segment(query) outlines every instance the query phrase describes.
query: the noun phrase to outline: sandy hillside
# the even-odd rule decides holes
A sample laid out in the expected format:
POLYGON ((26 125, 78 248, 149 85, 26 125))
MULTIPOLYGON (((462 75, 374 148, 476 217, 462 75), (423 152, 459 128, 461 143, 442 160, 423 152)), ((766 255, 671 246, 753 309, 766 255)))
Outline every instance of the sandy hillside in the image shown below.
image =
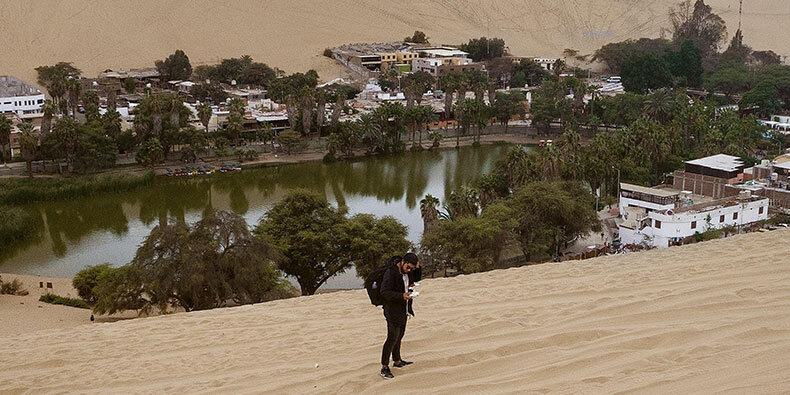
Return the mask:
MULTIPOLYGON (((398 40, 418 29, 427 33, 433 43, 458 43, 484 35, 503 37, 514 55, 557 56, 567 47, 588 53, 608 42, 645 36, 658 37, 668 24, 667 11, 677 0, 439 0, 429 1, 405 0, 327 1, 305 0, 274 1, 160 0, 123 1, 113 0, 50 0, 46 1, 6 0, 0 8, 0 74, 12 74, 34 81, 34 67, 59 61, 71 61, 91 77, 104 69, 149 66, 177 48, 185 50, 195 64, 217 61, 221 58, 245 54, 289 71, 302 71, 315 67, 325 81, 340 76, 342 70, 320 55, 324 48, 350 42, 398 40)), ((778 24, 790 16, 790 2, 783 0, 749 0, 745 7, 744 30, 747 43, 757 49, 772 49, 783 55, 790 55, 790 41, 786 40, 786 28, 778 24)), ((709 4, 727 21, 731 36, 737 27, 738 0, 708 0, 709 4)))
POLYGON ((226 393, 458 393, 617 393, 624 390, 651 393, 780 393, 790 388, 790 324, 790 230, 748 235, 691 246, 570 263, 550 264, 445 279, 425 280, 416 306, 417 318, 409 321, 403 348, 404 356, 415 363, 404 370, 394 369, 396 379, 388 382, 378 377, 378 359, 386 325, 380 311, 369 305, 362 289, 241 307, 108 323, 0 337, 0 392, 15 392, 226 393))

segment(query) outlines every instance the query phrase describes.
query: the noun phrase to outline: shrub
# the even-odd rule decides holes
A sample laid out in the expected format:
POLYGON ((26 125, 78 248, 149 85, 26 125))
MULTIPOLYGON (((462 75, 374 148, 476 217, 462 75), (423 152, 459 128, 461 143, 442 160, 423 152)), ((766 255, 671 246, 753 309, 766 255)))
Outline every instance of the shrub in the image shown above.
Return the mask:
POLYGON ((66 297, 62 297, 57 295, 51 294, 45 294, 40 297, 39 301, 52 304, 62 305, 79 308, 88 309, 89 305, 84 301, 79 299, 66 297))
POLYGON ((22 283, 17 279, 12 280, 14 281, 8 282, 2 282, 0 278, 0 294, 15 295, 24 296, 28 294, 27 290, 22 289, 22 283))
POLYGON ((92 304, 96 302, 97 298, 94 289, 98 284, 102 275, 108 272, 112 269, 109 263, 105 263, 99 265, 89 266, 77 273, 72 282, 73 287, 77 290, 79 296, 85 301, 92 304))
POLYGON ((332 58, 333 53, 331 49, 327 48, 323 50, 323 56, 330 58, 332 58))

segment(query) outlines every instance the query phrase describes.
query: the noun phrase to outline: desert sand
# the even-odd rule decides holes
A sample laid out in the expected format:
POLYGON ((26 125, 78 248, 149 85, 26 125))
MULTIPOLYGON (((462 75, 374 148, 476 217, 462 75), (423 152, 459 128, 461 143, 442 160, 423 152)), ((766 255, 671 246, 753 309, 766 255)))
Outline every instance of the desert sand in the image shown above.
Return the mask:
MULTIPOLYGON (((513 55, 558 57, 566 47, 588 54, 606 43, 641 37, 659 37, 669 25, 667 14, 670 7, 680 0, 464 0, 406 1, 296 0, 282 1, 152 0, 130 1, 108 0, 54 0, 44 1, 6 0, 0 8, 0 74, 11 74, 35 82, 35 67, 60 61, 72 62, 90 77, 106 69, 149 67, 177 49, 184 49, 194 64, 214 63, 223 58, 248 54, 256 59, 290 72, 316 69, 325 81, 344 75, 342 69, 321 55, 323 49, 347 43, 399 40, 417 30, 424 31, 435 44, 457 44, 479 36, 503 37, 513 55)), ((784 56, 790 55, 790 40, 786 40, 786 28, 781 23, 790 16, 790 3, 785 0, 749 0, 744 7, 743 29, 746 43, 757 49, 771 49, 784 56)), ((738 0, 707 0, 726 21, 731 38, 738 22, 738 0)))
POLYGON ((97 324, 0 337, 0 392, 237 393, 620 393, 781 393, 790 388, 790 263, 790 230, 740 236, 689 246, 555 264, 546 264, 450 278, 424 280, 404 339, 403 356, 415 364, 394 371, 396 378, 387 382, 378 376, 378 360, 386 324, 380 310, 370 305, 363 290, 346 291, 240 307, 97 324))

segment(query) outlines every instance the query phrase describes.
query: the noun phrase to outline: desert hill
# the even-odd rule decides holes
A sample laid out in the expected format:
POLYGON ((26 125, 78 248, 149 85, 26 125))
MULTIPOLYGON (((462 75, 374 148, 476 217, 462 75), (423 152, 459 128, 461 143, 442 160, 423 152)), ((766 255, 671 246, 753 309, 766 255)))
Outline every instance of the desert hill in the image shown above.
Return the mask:
MULTIPOLYGON (((503 37, 514 55, 559 56, 566 47, 589 53, 605 43, 646 36, 657 38, 668 25, 667 11, 677 0, 444 0, 422 1, 412 0, 326 1, 304 0, 279 1, 155 0, 128 1, 108 0, 55 0, 45 1, 7 0, 0 9, 0 74, 11 74, 35 81, 34 67, 59 61, 71 61, 91 77, 108 68, 148 67, 178 48, 185 50, 195 64, 216 62, 222 58, 246 54, 287 71, 302 71, 315 67, 326 81, 341 76, 342 70, 320 55, 324 48, 351 42, 391 41, 401 39, 415 30, 425 31, 433 43, 458 43, 484 35, 503 37)), ((790 14, 790 3, 784 0, 751 0, 746 2, 743 23, 746 43, 757 49, 772 49, 782 55, 790 55, 790 43, 781 24, 790 14)), ((730 37, 737 28, 738 0, 709 0, 715 11, 727 21, 730 37)))
POLYGON ((415 364, 395 372, 396 380, 386 381, 378 377, 378 360, 386 324, 380 310, 370 305, 362 289, 247 306, 42 331, 0 337, 0 393, 34 392, 209 393, 380 393, 395 392, 444 393, 616 393, 627 390, 648 393, 781 393, 790 387, 790 272, 790 230, 738 236, 695 245, 567 263, 539 265, 451 278, 424 280, 415 307, 418 316, 409 322, 403 348, 404 356, 415 364))

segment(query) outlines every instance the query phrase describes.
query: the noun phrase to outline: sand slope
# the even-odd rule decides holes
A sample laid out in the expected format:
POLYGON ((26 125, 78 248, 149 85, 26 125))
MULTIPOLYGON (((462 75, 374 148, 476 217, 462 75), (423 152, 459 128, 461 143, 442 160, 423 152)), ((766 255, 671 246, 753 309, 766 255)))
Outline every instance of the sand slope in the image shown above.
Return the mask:
MULTIPOLYGON (((458 43, 484 35, 503 37, 515 55, 559 56, 564 48, 575 48, 587 54, 605 43, 646 36, 657 38, 668 24, 667 9, 680 0, 447 0, 368 0, 364 1, 338 0, 319 1, 313 0, 242 0, 230 2, 214 0, 148 0, 132 1, 106 0, 52 0, 44 1, 6 0, 0 8, 0 74, 10 73, 29 80, 35 80, 34 67, 59 61, 72 61, 90 77, 107 68, 147 67, 178 48, 185 50, 194 63, 217 62, 221 58, 245 54, 289 71, 302 71, 315 67, 326 81, 339 76, 342 70, 320 55, 323 49, 345 43, 398 40, 418 29, 427 33, 434 43, 458 43)), ((744 29, 746 42, 757 49, 772 49, 783 55, 790 55, 790 41, 784 39, 787 30, 779 24, 790 16, 790 3, 785 0, 749 0, 745 6, 744 29)), ((738 0, 708 0, 708 4, 728 22, 730 38, 737 28, 738 0)))
POLYGON ((741 236, 697 245, 572 263, 550 264, 424 282, 416 307, 417 318, 410 321, 404 342, 404 356, 416 362, 404 370, 395 370, 396 380, 387 382, 377 376, 379 352, 385 329, 381 311, 369 305, 362 291, 348 291, 242 307, 75 327, 0 338, 0 392, 109 391, 115 392, 354 393, 410 392, 429 393, 503 393, 507 392, 612 393, 633 391, 655 393, 780 393, 790 388, 790 321, 790 230, 741 236))

